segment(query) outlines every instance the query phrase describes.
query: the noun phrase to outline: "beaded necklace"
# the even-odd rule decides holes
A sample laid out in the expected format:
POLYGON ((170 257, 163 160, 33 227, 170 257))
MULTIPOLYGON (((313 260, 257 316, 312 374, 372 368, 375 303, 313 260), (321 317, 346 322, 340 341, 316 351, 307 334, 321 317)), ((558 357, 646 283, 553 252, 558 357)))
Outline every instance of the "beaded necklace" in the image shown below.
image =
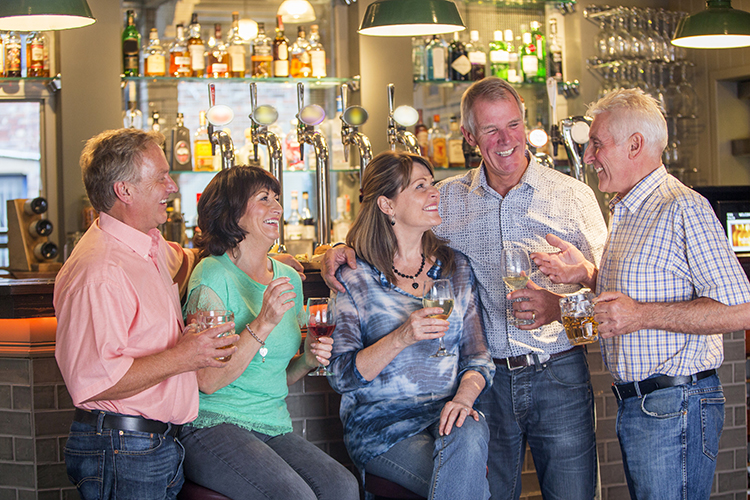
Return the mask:
POLYGON ((425 264, 425 258, 424 254, 421 254, 421 264, 419 269, 415 275, 407 275, 400 272, 392 265, 392 269, 397 275, 407 279, 410 279, 414 281, 411 286, 415 290, 419 289, 419 285, 416 281, 416 278, 421 274, 425 264))

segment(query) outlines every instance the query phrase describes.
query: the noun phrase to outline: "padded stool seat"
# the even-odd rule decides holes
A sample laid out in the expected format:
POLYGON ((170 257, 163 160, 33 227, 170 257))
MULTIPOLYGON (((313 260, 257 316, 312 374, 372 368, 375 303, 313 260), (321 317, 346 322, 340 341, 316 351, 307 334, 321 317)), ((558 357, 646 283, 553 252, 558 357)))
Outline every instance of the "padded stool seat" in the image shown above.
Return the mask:
POLYGON ((186 478, 183 487, 177 496, 177 500, 231 500, 230 498, 212 490, 192 482, 186 478))
POLYGON ((408 489, 387 479, 369 473, 365 473, 365 491, 375 495, 376 500, 392 500, 427 500, 408 489))

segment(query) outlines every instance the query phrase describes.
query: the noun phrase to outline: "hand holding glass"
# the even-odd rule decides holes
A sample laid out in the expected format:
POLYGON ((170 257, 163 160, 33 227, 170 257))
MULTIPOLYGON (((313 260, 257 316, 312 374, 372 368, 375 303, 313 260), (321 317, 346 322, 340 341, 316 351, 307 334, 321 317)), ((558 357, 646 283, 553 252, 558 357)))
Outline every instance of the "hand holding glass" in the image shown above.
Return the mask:
MULTIPOLYGON (((531 265, 528 253, 525 249, 514 247, 508 247, 503 249, 501 256, 501 269, 503 273, 503 280, 512 292, 513 291, 525 288, 531 273, 531 265)), ((519 319, 514 316, 512 306, 508 310, 509 317, 515 326, 528 325, 532 324, 534 320, 527 320, 519 319)))
MULTIPOLYGON (((335 302, 333 298, 309 298, 307 304, 307 320, 308 334, 317 339, 324 336, 330 336, 335 328, 335 302)), ((319 364, 318 368, 308 374, 310 376, 321 376, 332 375, 333 373, 326 369, 325 365, 319 364)))
POLYGON ((569 340, 572 345, 579 345, 591 343, 598 340, 598 324, 594 319, 594 303, 593 305, 594 294, 588 289, 582 289, 581 291, 564 297, 560 299, 561 314, 564 327, 569 340))
MULTIPOLYGON (((198 311, 196 315, 197 323, 200 330, 201 331, 223 324, 234 322, 234 315, 232 311, 226 310, 209 310, 207 311, 198 311)), ((221 337, 235 334, 234 328, 226 332, 219 334, 218 337, 221 337)), ((231 359, 232 355, 231 354, 227 356, 218 358, 219 361, 226 362, 231 359)), ((222 348, 225 349, 232 347, 233 344, 222 348)))
MULTIPOLYGON (((424 282, 424 290, 422 304, 424 308, 440 307, 444 310, 440 314, 429 316, 432 317, 447 320, 452 312, 454 305, 454 300, 451 281, 447 279, 438 279, 424 282)), ((444 337, 439 338, 439 348, 437 352, 429 357, 439 357, 456 356, 447 351, 444 342, 444 337)))

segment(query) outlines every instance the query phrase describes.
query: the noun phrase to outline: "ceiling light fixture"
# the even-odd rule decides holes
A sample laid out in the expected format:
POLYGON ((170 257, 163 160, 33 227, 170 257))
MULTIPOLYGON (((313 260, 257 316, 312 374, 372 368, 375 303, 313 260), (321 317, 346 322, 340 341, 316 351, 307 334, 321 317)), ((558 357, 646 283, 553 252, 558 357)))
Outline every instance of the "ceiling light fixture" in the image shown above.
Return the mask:
POLYGON ((281 15, 283 23, 294 23, 294 24, 310 22, 316 19, 315 11, 309 1, 305 0, 284 0, 277 11, 277 15, 281 15))
POLYGON ((671 43, 676 46, 688 48, 709 49, 735 48, 750 46, 750 13, 742 10, 732 9, 730 0, 707 0, 706 9, 700 12, 683 18, 677 25, 674 38, 671 43))
POLYGON ((419 36, 450 33, 467 29, 455 4, 449 0, 383 0, 372 3, 368 6, 358 32, 363 35, 378 36, 419 36))
POLYGON ((41 31, 71 29, 91 25, 96 21, 88 5, 86 0, 2 0, 0 4, 0 30, 31 31, 41 31))

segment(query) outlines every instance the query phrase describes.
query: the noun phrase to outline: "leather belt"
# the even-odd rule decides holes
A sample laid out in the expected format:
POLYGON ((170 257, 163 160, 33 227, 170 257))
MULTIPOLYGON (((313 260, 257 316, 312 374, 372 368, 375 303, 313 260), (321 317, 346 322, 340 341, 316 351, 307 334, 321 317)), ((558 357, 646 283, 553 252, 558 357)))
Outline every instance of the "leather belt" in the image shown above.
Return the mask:
POLYGON ((182 426, 149 419, 139 416, 134 416, 113 414, 97 410, 93 411, 76 408, 74 416, 74 420, 91 426, 97 428, 100 414, 104 414, 102 428, 140 432, 165 435, 175 437, 182 426))
MULTIPOLYGON (((620 401, 628 398, 645 395, 660 389, 689 384, 693 381, 693 376, 664 376, 657 377, 646 379, 642 381, 619 384, 612 384, 612 389, 615 396, 620 401)), ((717 373, 715 369, 712 369, 700 372, 695 375, 697 380, 702 380, 717 373)))
POLYGON ((499 359, 497 358, 493 358, 493 362, 497 365, 506 365, 509 370, 512 371, 530 366, 536 366, 537 362, 541 365, 553 359, 567 355, 579 350, 583 350, 583 346, 575 346, 568 350, 552 354, 548 354, 544 353, 540 354, 532 353, 511 357, 499 359))

